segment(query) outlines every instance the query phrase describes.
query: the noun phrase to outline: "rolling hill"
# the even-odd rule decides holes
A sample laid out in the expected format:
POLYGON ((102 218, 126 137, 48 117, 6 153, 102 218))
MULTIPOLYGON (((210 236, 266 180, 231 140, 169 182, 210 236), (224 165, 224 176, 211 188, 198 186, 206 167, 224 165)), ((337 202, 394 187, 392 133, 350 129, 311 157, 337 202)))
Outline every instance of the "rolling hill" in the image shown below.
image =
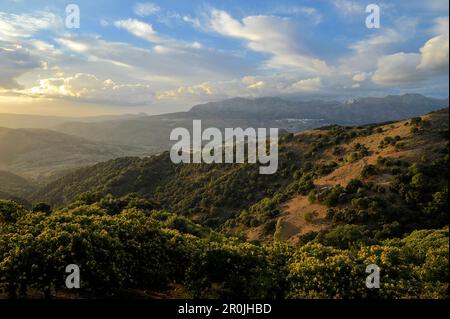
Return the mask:
POLYGON ((4 171, 8 171, 27 178, 36 179, 49 178, 53 176, 57 176, 71 169, 90 165, 110 159, 128 155, 141 155, 145 153, 144 149, 136 147, 103 144, 94 142, 81 138, 54 131, 39 129, 18 129, 0 128, 0 169, 4 171))
POLYGON ((22 197, 19 197, 18 194, 25 197, 29 196, 33 192, 37 190, 37 185, 31 181, 6 171, 0 171, 0 198, 13 200, 29 208, 30 203, 22 197))
POLYGON ((11 128, 28 128, 51 129, 56 126, 61 125, 67 122, 74 121, 84 123, 92 123, 105 121, 123 119, 121 120, 135 118, 146 115, 141 114, 135 115, 131 114, 119 115, 107 115, 103 116, 81 117, 48 116, 38 115, 22 114, 4 113, 0 113, 0 127, 11 128))

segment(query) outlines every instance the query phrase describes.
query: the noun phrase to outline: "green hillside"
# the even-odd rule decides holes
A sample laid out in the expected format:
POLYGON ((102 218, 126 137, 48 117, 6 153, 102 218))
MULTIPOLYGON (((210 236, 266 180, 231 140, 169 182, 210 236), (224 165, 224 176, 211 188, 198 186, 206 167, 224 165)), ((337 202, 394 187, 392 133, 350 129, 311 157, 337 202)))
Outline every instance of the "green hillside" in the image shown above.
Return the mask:
MULTIPOLYGON (((167 153, 143 159, 135 158, 121 158, 78 170, 40 189, 31 198, 35 201, 45 201, 56 207, 64 206, 82 194, 88 192, 97 199, 110 193, 114 196, 123 196, 129 193, 135 193, 160 203, 161 207, 175 213, 187 216, 199 222, 216 227, 220 226, 241 236, 248 236, 247 231, 252 230, 258 233, 253 239, 264 239, 265 235, 272 235, 278 218, 291 214, 286 206, 293 200, 305 198, 310 205, 324 204, 326 216, 329 208, 335 211, 368 209, 371 205, 385 206, 392 214, 410 216, 415 207, 409 208, 408 199, 399 185, 413 173, 424 174, 424 179, 434 180, 434 186, 422 185, 430 192, 444 191, 447 179, 445 164, 448 159, 448 127, 447 110, 412 120, 386 124, 357 127, 343 127, 335 126, 296 135, 288 134, 281 137, 279 169, 275 175, 259 175, 257 165, 203 164, 173 165, 167 153), (363 198, 363 203, 358 203, 359 197, 363 198)), ((432 201, 433 193, 419 199, 427 203, 432 201)), ((322 220, 325 216, 317 216, 322 220)))

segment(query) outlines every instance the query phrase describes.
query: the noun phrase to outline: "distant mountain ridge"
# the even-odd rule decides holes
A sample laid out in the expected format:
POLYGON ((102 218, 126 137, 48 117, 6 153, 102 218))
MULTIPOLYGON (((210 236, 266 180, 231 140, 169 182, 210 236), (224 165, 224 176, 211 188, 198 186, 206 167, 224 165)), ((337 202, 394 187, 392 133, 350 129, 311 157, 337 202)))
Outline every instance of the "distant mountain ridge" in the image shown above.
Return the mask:
POLYGON ((275 119, 321 119, 338 124, 366 124, 387 121, 398 120, 421 115, 441 108, 448 107, 448 100, 443 100, 425 97, 419 94, 407 94, 400 96, 389 96, 381 98, 372 97, 360 98, 345 102, 316 100, 308 101, 290 101, 275 97, 269 97, 254 99, 237 98, 194 106, 187 114, 192 117, 207 118, 211 117, 232 118, 275 119))
POLYGON ((312 129, 332 124, 347 125, 359 125, 399 120, 419 116, 448 106, 448 101, 425 97, 417 94, 407 94, 402 96, 389 96, 382 98, 361 98, 346 102, 317 100, 313 101, 290 101, 275 97, 251 99, 241 98, 235 98, 219 102, 213 102, 194 106, 188 111, 152 116, 144 116, 132 119, 119 120, 90 123, 71 122, 55 127, 58 131, 100 142, 107 143, 143 146, 155 153, 167 150, 170 146, 169 136, 172 129, 177 127, 192 128, 192 119, 201 119, 203 127, 216 127, 220 129, 228 127, 274 127, 292 132, 298 132, 312 129))

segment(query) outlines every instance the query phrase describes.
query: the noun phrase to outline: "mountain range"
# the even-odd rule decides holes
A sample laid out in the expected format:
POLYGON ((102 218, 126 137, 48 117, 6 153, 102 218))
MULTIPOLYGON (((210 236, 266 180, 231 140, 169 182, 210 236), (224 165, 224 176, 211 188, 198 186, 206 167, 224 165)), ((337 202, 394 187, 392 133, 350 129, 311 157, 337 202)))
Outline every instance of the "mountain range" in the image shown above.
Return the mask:
POLYGON ((346 125, 359 125, 404 119, 428 113, 448 106, 448 100, 443 100, 425 97, 417 94, 408 94, 401 96, 389 96, 382 98, 362 98, 344 102, 315 100, 316 101, 290 101, 279 98, 266 98, 250 99, 238 98, 195 106, 186 112, 182 112, 152 116, 143 116, 131 119, 122 119, 92 123, 73 121, 59 125, 53 128, 58 131, 100 142, 143 146, 156 153, 167 149, 171 143, 168 138, 172 129, 178 127, 191 128, 193 119, 199 119, 203 121, 204 127, 216 127, 220 129, 227 127, 276 127, 292 132, 304 131, 331 124, 346 125))

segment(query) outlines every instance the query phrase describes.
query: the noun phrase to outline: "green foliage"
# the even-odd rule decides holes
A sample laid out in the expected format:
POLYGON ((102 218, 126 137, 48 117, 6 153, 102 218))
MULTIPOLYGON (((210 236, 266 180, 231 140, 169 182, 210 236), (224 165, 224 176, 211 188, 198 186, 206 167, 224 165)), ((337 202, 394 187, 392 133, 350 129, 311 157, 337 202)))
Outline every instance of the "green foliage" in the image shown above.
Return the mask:
POLYGON ((378 172, 376 166, 372 165, 367 165, 365 166, 364 166, 361 172, 361 177, 364 178, 368 178, 368 177, 376 175, 378 172))
POLYGON ((420 223, 429 227, 441 227, 448 224, 448 158, 448 153, 442 158, 434 161, 430 164, 414 164, 409 167, 407 171, 403 172, 397 176, 391 186, 392 190, 401 196, 401 197, 410 208, 420 212, 420 223))
POLYGON ((34 204, 32 211, 35 212, 41 212, 46 214, 50 214, 52 211, 52 210, 51 206, 45 203, 39 203, 35 205, 34 204))
MULTIPOLYGON (((89 205, 84 203, 48 214, 39 210, 32 212, 10 201, 0 201, 2 215, 0 233, 0 288, 13 296, 19 293, 25 295, 30 288, 50 295, 56 290, 64 290, 64 270, 66 265, 74 263, 80 266, 82 273, 82 293, 104 296, 112 296, 128 288, 162 291, 172 283, 183 284, 193 298, 363 298, 367 297, 392 298, 448 298, 448 229, 415 231, 404 239, 394 239, 374 244, 369 241, 370 235, 364 226, 344 225, 310 238, 317 242, 294 248, 277 240, 274 244, 267 246, 252 245, 221 236, 208 228, 194 223, 186 217, 162 211, 139 208, 142 202, 133 195, 122 198, 107 197, 89 205), (382 287, 378 292, 369 291, 365 286, 365 266, 374 262, 381 267, 382 287), (116 206, 109 203, 122 203, 123 209, 115 212, 116 206)), ((280 233, 282 218, 275 224, 275 232, 280 233)), ((443 196, 437 195, 436 200, 441 201, 443 196)), ((329 212, 333 219, 336 212, 329 212)))
POLYGON ((295 252, 289 265, 289 278, 290 286, 288 297, 295 298, 365 298, 369 297, 384 298, 448 298, 448 256, 449 252, 448 239, 448 228, 441 230, 415 231, 404 239, 386 241, 379 245, 369 246, 364 245, 353 250, 332 248, 323 245, 310 243, 302 247, 295 252), (381 285, 380 290, 374 291, 365 288, 365 266, 375 264, 380 267, 381 285))
MULTIPOLYGON (((54 289, 64 289, 63 275, 65 267, 69 264, 79 264, 83 275, 83 291, 111 295, 124 288, 141 288, 157 290, 164 289, 170 282, 177 280, 181 282, 184 278, 185 269, 179 267, 189 262, 196 237, 189 233, 194 233, 213 241, 220 240, 220 236, 180 217, 176 218, 167 213, 165 220, 156 212, 149 214, 137 208, 126 208, 118 213, 112 213, 100 207, 98 203, 65 209, 49 215, 44 212, 28 212, 13 203, 1 201, 0 205, 2 214, 2 222, 8 222, 8 227, 3 227, 0 232, 0 286, 14 295, 18 288, 26 292, 28 287, 48 293, 54 289)), ((127 200, 123 198, 117 201, 127 200)))
POLYGON ((306 222, 311 223, 314 221, 314 214, 310 212, 306 212, 304 215, 304 218, 306 222))
POLYGON ((25 209, 20 205, 12 201, 6 200, 0 200, 0 224, 3 223, 14 223, 18 221, 20 217, 24 215, 25 211, 25 209))
POLYGON ((379 147, 381 149, 385 148, 390 145, 391 146, 396 146, 397 144, 401 139, 401 137, 400 136, 390 137, 392 136, 387 136, 380 142, 379 147))

